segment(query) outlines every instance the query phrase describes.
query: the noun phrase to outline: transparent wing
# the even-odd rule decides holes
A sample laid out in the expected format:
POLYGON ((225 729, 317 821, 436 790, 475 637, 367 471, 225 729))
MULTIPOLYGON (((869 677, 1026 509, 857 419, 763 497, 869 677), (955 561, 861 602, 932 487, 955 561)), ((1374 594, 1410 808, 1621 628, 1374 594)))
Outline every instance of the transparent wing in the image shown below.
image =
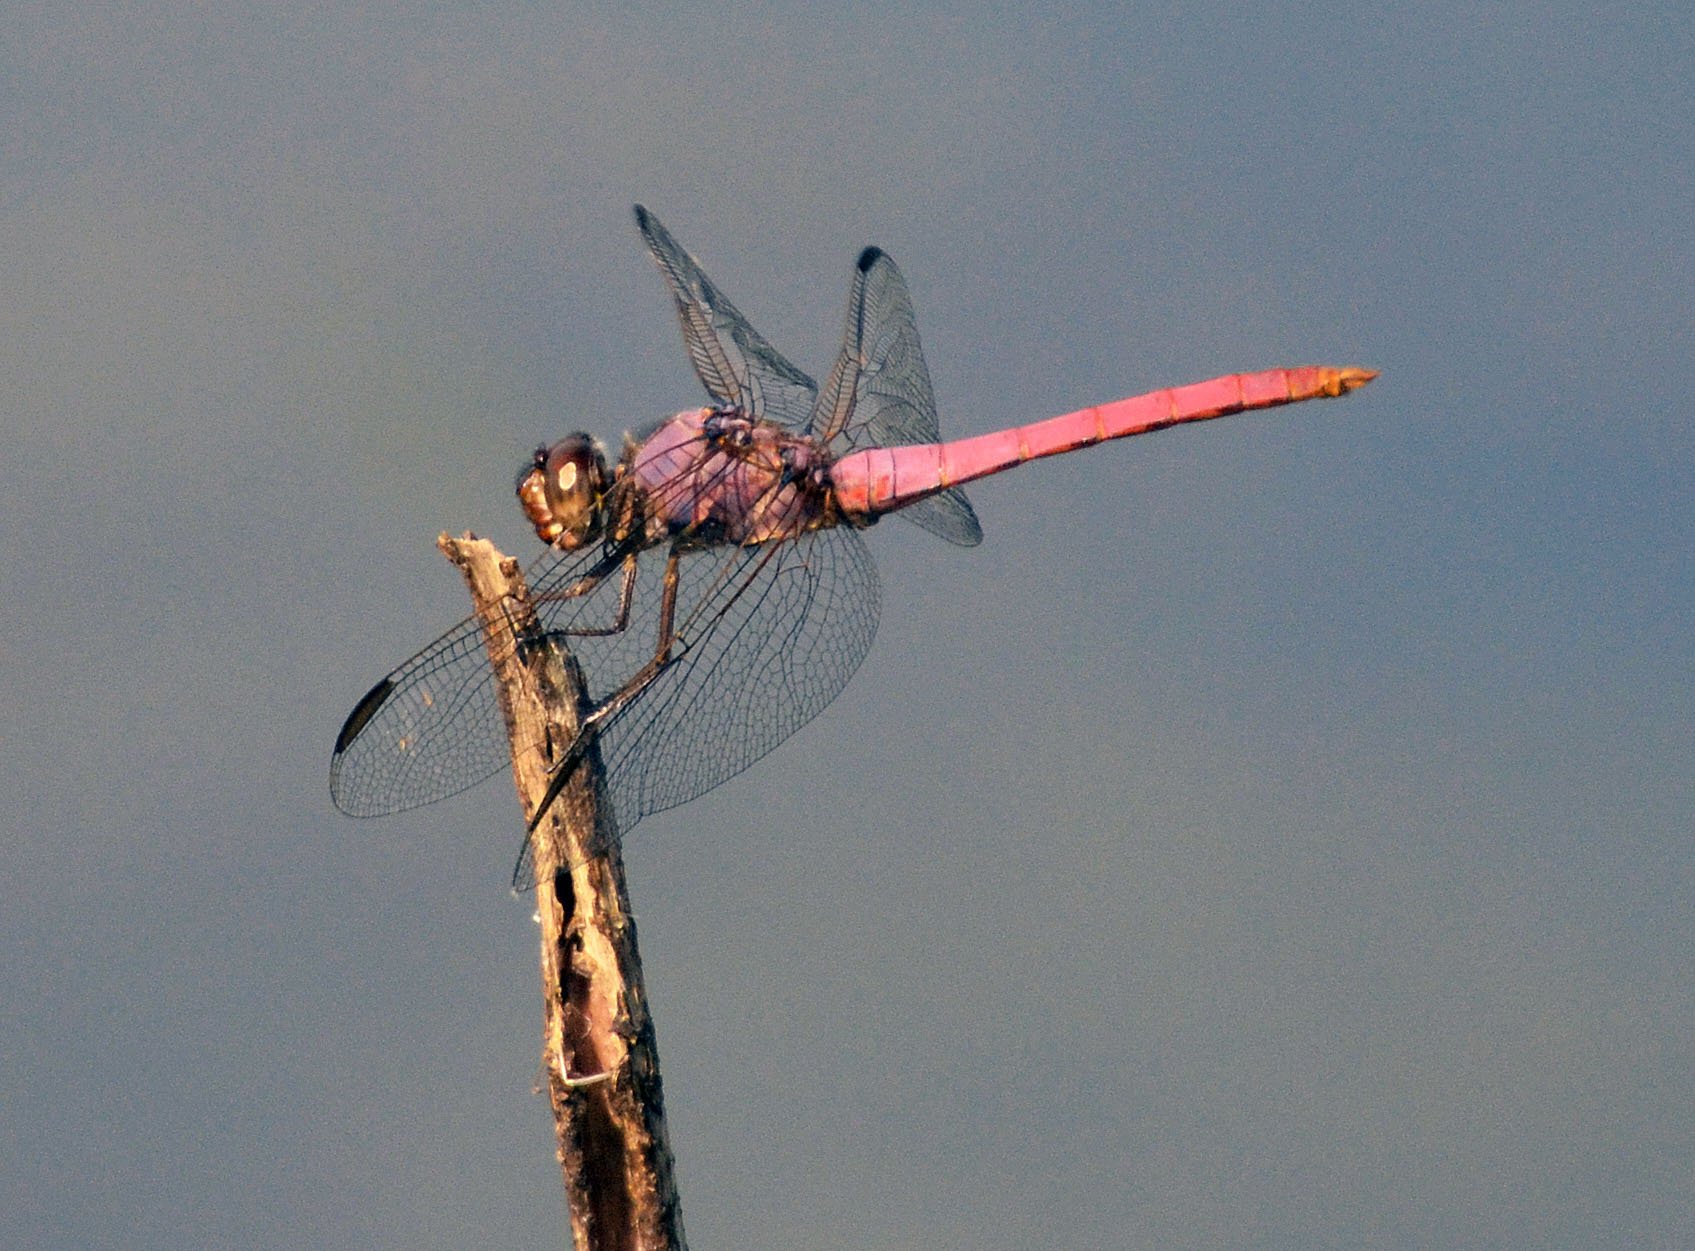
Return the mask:
POLYGON ((634 212, 642 238, 671 290, 692 364, 709 394, 721 404, 737 408, 747 415, 773 420, 797 430, 804 426, 813 408, 817 384, 770 345, 701 270, 697 262, 644 207, 637 205, 634 212))
MULTIPOLYGON (((627 833, 643 816, 687 802, 743 771, 822 711, 844 687, 869 650, 880 611, 878 581, 869 553, 855 531, 833 528, 789 541, 750 547, 704 547, 681 553, 675 622, 677 661, 601 730, 600 750, 618 828, 627 833)), ((508 748, 481 622, 473 616, 385 677, 356 707, 338 736, 331 768, 331 792, 338 807, 355 816, 376 816, 424 805, 458 792, 507 767, 508 748)), ((626 626, 608 634, 577 633, 614 627, 621 611, 622 561, 615 553, 543 557, 531 570, 530 589, 538 624, 572 651, 581 666, 590 703, 603 703, 652 657, 659 643, 661 587, 669 547, 640 552, 626 626)), ((521 645, 507 621, 492 626, 496 648, 521 645)), ((529 885, 527 851, 515 875, 519 887, 529 885)))
MULTIPOLYGON (((390 673, 359 701, 338 735, 332 757, 330 784, 333 801, 343 811, 359 818, 386 815, 436 802, 482 781, 508 766, 508 743, 481 619, 472 615, 390 673)), ((528 571, 532 586, 574 585, 606 560, 599 550, 586 553, 547 553, 528 571)), ((509 622, 491 625, 496 649, 518 646, 509 622)), ((585 612, 593 606, 604 612, 606 586, 578 607, 585 612)), ((615 620, 617 586, 612 585, 610 603, 615 620)))
POLYGON ((880 612, 878 581, 868 550, 855 531, 843 528, 815 532, 792 541, 734 550, 727 562, 722 550, 688 554, 683 561, 677 619, 682 654, 657 682, 604 729, 601 746, 614 807, 625 830, 646 815, 685 803, 743 771, 820 713, 843 689, 869 650, 880 612))
MULTIPOLYGON (((913 307, 904 281, 893 261, 878 248, 866 248, 858 258, 842 348, 821 393, 806 429, 838 452, 867 447, 930 443, 940 440, 934 396, 916 328, 913 307)), ((968 546, 981 542, 982 530, 962 489, 951 488, 902 509, 898 514, 951 542, 968 546)))

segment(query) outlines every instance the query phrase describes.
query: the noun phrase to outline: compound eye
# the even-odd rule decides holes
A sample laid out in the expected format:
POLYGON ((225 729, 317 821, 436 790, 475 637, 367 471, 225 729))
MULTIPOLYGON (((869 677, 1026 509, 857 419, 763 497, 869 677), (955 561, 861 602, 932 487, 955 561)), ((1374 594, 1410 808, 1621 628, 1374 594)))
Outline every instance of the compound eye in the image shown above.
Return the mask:
POLYGON ((577 485, 582 476, 581 468, 576 458, 566 458, 554 470, 553 489, 558 496, 569 497, 576 493, 577 485))
POLYGON ((599 490, 596 455, 594 448, 573 438, 557 444, 549 451, 543 471, 550 503, 556 510, 565 511, 581 510, 599 490))
POLYGON ((525 511, 542 540, 569 550, 581 547, 599 534, 600 526, 601 497, 605 487, 604 457, 593 438, 579 433, 537 453, 531 467, 519 479, 518 494, 525 511))

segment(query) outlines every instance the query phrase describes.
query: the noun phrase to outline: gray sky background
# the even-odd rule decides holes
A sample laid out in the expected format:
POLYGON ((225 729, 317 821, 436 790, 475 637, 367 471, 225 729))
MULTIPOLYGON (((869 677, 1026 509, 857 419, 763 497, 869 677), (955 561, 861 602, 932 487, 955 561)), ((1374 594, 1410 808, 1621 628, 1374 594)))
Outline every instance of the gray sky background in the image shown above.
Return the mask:
POLYGON ((13 6, 0 52, 0 533, 0 1241, 26 1248, 557 1246, 564 1212, 537 1070, 540 1004, 530 907, 504 891, 521 819, 504 780, 403 818, 354 823, 331 809, 325 779, 333 732, 368 684, 467 611, 433 536, 469 528, 533 554, 510 493, 514 468, 537 442, 583 427, 609 438, 701 399, 628 205, 648 203, 779 348, 817 372, 833 353, 856 249, 887 247, 911 285, 947 431, 974 433, 1173 383, 1282 363, 1369 363, 1384 377, 1349 400, 1188 429, 1028 467, 973 490, 988 541, 966 552, 892 521, 869 535, 884 579, 883 629, 862 672, 823 718, 712 797, 641 825, 628 850, 691 1243, 704 1248, 1677 1247, 1695 1226, 1695 898, 1691 355, 1695 313, 1695 22, 1682 5, 1094 6, 1039 20, 963 6, 674 5, 664 19, 565 5, 212 5, 144 1, 120 6, 13 6))

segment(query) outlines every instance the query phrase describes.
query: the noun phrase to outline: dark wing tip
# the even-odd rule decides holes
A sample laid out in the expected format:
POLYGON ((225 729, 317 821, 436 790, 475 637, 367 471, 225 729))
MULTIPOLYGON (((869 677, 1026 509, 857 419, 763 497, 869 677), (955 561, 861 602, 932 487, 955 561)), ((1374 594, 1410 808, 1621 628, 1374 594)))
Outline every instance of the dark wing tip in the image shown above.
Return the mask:
POLYGON ((868 273, 873 266, 881 259, 885 258, 887 254, 877 247, 868 245, 860 254, 857 261, 857 268, 860 273, 868 273))
POLYGON ((381 707, 395 687, 392 674, 374 686, 366 695, 362 697, 347 717, 336 738, 333 755, 339 757, 351 745, 381 707))
POLYGON ((668 234, 656 216, 641 204, 635 204, 634 213, 639 233, 652 252, 661 241, 668 239, 668 234))

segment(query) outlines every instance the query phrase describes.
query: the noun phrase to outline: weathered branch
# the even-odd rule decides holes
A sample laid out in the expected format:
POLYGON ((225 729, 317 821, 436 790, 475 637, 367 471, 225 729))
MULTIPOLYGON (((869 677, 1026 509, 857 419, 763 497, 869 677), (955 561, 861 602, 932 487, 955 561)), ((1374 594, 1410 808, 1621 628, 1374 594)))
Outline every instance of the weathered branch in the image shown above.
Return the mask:
MULTIPOLYGON (((601 794, 599 753, 591 751, 533 836, 544 1002, 543 1056, 576 1251, 685 1251, 666 1127, 657 1055, 612 815, 601 794)), ((527 818, 551 781, 543 753, 528 748, 549 743, 554 759, 572 742, 578 725, 581 687, 574 660, 540 633, 518 563, 471 534, 455 539, 443 534, 437 543, 464 575, 479 616, 490 625, 487 640, 513 749, 513 772, 527 818), (509 623, 523 643, 516 649, 503 629, 509 623)))

